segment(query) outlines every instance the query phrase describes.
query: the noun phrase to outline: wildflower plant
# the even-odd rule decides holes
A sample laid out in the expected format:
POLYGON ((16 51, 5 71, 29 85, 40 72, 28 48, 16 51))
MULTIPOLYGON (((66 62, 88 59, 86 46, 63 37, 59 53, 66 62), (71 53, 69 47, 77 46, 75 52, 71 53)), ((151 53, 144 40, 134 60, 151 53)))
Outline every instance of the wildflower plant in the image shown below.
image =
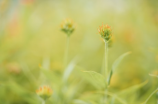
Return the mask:
MULTIPOLYGON (((48 80, 52 81, 54 82, 52 83, 55 83, 54 87, 55 85, 54 92, 56 92, 53 97, 55 96, 54 100, 52 102, 56 104, 56 103, 65 104, 70 104, 71 100, 69 99, 73 99, 72 96, 73 95, 66 95, 68 89, 69 92, 70 90, 73 91, 73 89, 70 89, 69 91, 69 84, 66 83, 70 73, 71 68, 67 67, 68 56, 69 46, 70 37, 73 32, 74 32, 75 28, 74 29, 74 24, 71 19, 65 19, 61 24, 61 31, 63 31, 66 35, 67 38, 66 43, 66 47, 64 57, 64 67, 65 69, 63 73, 58 74, 49 70, 46 70, 44 67, 40 66, 40 68, 48 80), (63 79, 60 78, 64 77, 63 78, 63 79)), ((37 89, 37 93, 43 100, 44 98, 44 104, 45 104, 46 99, 48 99, 52 94, 52 90, 47 86, 42 86, 44 87, 40 87, 38 91, 37 89)))
POLYGON ((131 53, 132 52, 127 52, 122 55, 117 59, 114 62, 110 70, 108 67, 108 50, 109 44, 112 39, 113 35, 112 37, 112 30, 110 26, 106 25, 101 25, 103 26, 100 26, 98 30, 99 32, 99 34, 103 39, 105 43, 105 52, 104 59, 105 57, 104 64, 104 70, 102 74, 92 71, 84 71, 85 74, 83 74, 85 79, 88 81, 98 89, 100 90, 98 91, 102 90, 102 92, 100 93, 99 91, 99 93, 104 95, 102 97, 99 101, 100 104, 104 104, 105 102, 108 103, 108 96, 114 97, 115 98, 120 102, 123 104, 125 104, 125 102, 118 97, 116 97, 116 95, 108 91, 108 90, 110 86, 110 81, 113 74, 115 70, 124 57, 131 53))
MULTIPOLYGON (((157 0, 144 0, 139 6, 139 0, 131 1, 133 0, 119 2, 116 6, 118 7, 123 6, 121 9, 121 14, 117 12, 119 8, 113 8, 112 11, 105 7, 109 7, 109 1, 96 1, 81 3, 80 0, 73 2, 73 0, 68 1, 64 0, 59 2, 54 0, 47 0, 44 2, 41 0, 0 0, 0 22, 0 85, 0 104, 82 104, 158 104, 158 74, 156 74, 158 69, 158 40, 157 42, 158 34, 158 14, 157 9, 158 5, 157 0), (75 20, 74 22, 70 19, 66 19, 62 21, 59 18, 64 15, 69 15, 75 17, 81 22, 79 27, 81 31, 76 31, 75 20), (118 55, 122 52, 129 49, 133 50, 134 54, 123 63, 121 63, 131 52, 127 52, 119 56, 118 55), (96 24, 106 19, 108 21, 115 21, 114 25, 110 24, 106 25, 100 23, 97 28, 96 24), (74 40, 73 45, 71 43, 71 39, 76 32, 81 35, 77 36, 77 39, 81 39, 81 41, 74 40), (59 39, 58 35, 59 30, 65 39, 66 40, 59 39), (102 44, 97 43, 96 37, 101 38, 102 44), (40 86, 38 85, 43 83, 47 83, 52 87, 46 86, 40 86), (73 52, 70 52, 70 47, 77 50, 73 52), (56 27, 56 21, 60 21, 62 22, 56 27), (149 74, 152 78, 147 75, 151 70, 155 71, 149 74), (97 3, 97 9, 93 8, 97 3), (60 46, 64 45, 64 51, 60 46), (61 62, 61 56, 63 56, 63 62, 61 62), (99 32, 96 36, 92 35, 96 33, 99 32), (38 64, 42 63, 39 69, 38 64), (148 83, 143 81, 148 79, 148 83), (39 86, 37 91, 34 90, 39 86), (83 67, 88 68, 90 69, 84 69, 83 67), (89 37, 87 33, 91 34, 89 37), (112 46, 115 44, 116 48, 112 46), (113 59, 118 56, 116 60, 113 59), (95 26, 96 29, 92 30, 95 26), (116 18, 110 18, 114 16, 116 18), (70 58, 70 56, 75 56, 70 58)), ((110 4, 116 5, 115 1, 111 1, 110 4)))
POLYGON ((108 44, 112 36, 112 30, 110 26, 102 24, 103 25, 99 27, 98 31, 100 35, 104 40, 105 44, 105 68, 104 73, 107 78, 108 74, 108 44))
POLYGON ((45 101, 49 98, 50 98, 53 92, 51 88, 48 86, 44 86, 40 87, 37 91, 36 89, 37 96, 38 95, 44 100, 44 104, 45 104, 45 101))
POLYGON ((73 32, 74 32, 75 28, 73 21, 70 19, 65 19, 61 24, 61 31, 62 31, 67 35, 66 46, 64 58, 64 67, 66 67, 68 59, 68 55, 69 47, 70 37, 73 32))

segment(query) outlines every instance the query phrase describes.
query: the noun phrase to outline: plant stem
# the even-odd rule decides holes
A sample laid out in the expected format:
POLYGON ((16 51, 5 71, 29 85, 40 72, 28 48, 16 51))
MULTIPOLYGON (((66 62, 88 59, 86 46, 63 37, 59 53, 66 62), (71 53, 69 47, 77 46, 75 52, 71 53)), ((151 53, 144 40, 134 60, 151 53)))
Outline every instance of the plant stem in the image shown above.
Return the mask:
POLYGON ((105 72, 104 70, 105 74, 105 78, 109 77, 108 76, 108 42, 105 41, 105 72))
POLYGON ((66 45, 64 58, 64 68, 66 68, 67 67, 68 57, 69 46, 70 36, 67 36, 66 45))
POLYGON ((45 100, 43 100, 42 104, 45 104, 45 100))
POLYGON ((104 76, 105 71, 104 73, 105 67, 105 55, 104 53, 102 64, 101 68, 101 72, 104 76))
POLYGON ((151 94, 143 104, 146 104, 148 100, 149 100, 152 95, 158 91, 158 88, 151 93, 151 94))
MULTIPOLYGON (((108 42, 105 41, 105 67, 104 74, 106 80, 108 77, 108 42)), ((103 97, 104 100, 107 100, 107 95, 106 94, 108 91, 107 87, 105 87, 104 92, 105 90, 105 95, 103 97)), ((106 82, 105 80, 105 86, 109 85, 108 84, 107 80, 106 82)), ((104 104, 104 103, 103 102, 103 104, 104 104)))

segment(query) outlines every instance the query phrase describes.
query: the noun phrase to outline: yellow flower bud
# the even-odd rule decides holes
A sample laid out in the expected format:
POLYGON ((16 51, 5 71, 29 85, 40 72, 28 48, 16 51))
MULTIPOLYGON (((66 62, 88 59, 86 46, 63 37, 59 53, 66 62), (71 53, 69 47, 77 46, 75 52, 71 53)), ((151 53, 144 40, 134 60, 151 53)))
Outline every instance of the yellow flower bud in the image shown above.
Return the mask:
POLYGON ((70 19, 66 19, 62 22, 61 26, 61 30, 67 34, 69 37, 71 35, 75 28, 72 20, 70 19))
POLYGON ((49 98, 52 94, 52 89, 48 86, 44 86, 40 87, 37 91, 36 89, 37 96, 38 95, 45 100, 49 98))
POLYGON ((109 41, 111 39, 112 35, 112 31, 110 26, 106 25, 101 25, 103 26, 100 26, 98 30, 100 35, 101 35, 101 36, 105 41, 109 41))

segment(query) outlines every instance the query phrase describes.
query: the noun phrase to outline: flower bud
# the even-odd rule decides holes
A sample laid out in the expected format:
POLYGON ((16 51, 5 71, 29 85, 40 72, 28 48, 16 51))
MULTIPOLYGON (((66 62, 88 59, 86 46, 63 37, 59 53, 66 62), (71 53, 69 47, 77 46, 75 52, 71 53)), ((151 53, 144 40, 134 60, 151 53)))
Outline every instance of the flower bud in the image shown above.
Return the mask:
POLYGON ((62 22, 61 26, 61 30, 67 34, 69 37, 71 35, 75 28, 72 20, 70 19, 66 19, 62 22))
POLYGON ((52 94, 52 89, 48 86, 44 86, 40 87, 37 91, 36 89, 37 96, 38 95, 45 100, 49 98, 52 94))
POLYGON ((111 26, 105 25, 101 25, 103 26, 100 26, 98 30, 100 35, 101 35, 101 36, 105 41, 109 41, 111 39, 112 35, 112 31, 110 27, 111 26))

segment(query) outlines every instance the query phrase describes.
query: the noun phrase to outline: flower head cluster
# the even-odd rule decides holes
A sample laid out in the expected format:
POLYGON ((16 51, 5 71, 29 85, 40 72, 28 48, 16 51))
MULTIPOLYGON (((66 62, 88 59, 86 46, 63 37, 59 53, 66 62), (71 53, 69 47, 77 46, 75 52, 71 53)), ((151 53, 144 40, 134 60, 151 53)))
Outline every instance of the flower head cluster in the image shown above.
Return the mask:
POLYGON ((112 35, 112 31, 110 26, 106 25, 101 25, 103 26, 100 26, 98 30, 100 35, 101 35, 101 36, 105 41, 109 41, 111 39, 112 35))
POLYGON ((69 37, 71 35, 75 28, 74 25, 73 21, 70 19, 66 19, 62 22, 61 26, 61 30, 67 34, 69 37))
POLYGON ((36 89, 36 92, 39 96, 45 100, 49 98, 52 94, 52 89, 48 86, 44 86, 40 87, 37 91, 36 89))

